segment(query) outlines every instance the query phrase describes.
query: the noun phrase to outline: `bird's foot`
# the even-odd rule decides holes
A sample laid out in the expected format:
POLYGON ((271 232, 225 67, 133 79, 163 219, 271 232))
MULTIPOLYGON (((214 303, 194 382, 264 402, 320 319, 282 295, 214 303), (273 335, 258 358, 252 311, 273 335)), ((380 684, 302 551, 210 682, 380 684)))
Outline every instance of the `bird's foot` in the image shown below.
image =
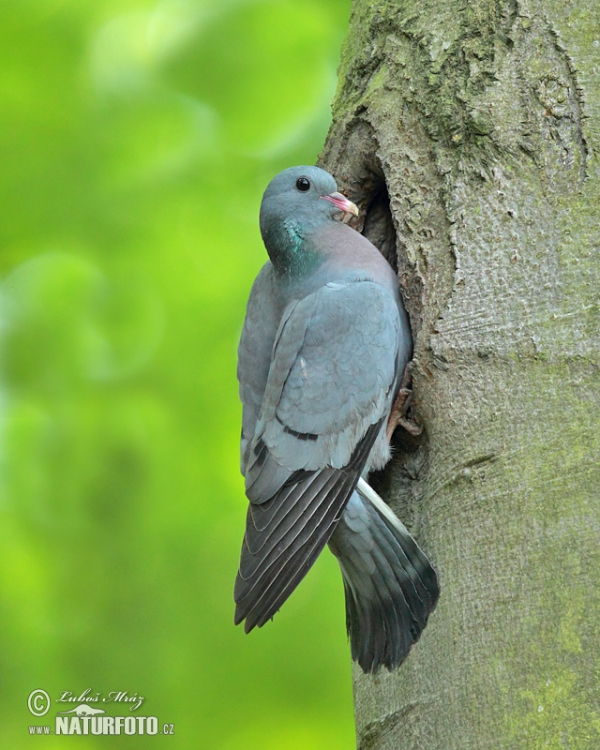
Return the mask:
POLYGON ((402 383, 402 386, 398 392, 388 419, 386 434, 388 442, 389 443, 397 426, 401 426, 411 435, 416 437, 422 433, 423 427, 413 419, 407 416, 407 413, 412 401, 413 395, 413 391, 407 387, 410 382, 410 378, 405 370, 402 383))

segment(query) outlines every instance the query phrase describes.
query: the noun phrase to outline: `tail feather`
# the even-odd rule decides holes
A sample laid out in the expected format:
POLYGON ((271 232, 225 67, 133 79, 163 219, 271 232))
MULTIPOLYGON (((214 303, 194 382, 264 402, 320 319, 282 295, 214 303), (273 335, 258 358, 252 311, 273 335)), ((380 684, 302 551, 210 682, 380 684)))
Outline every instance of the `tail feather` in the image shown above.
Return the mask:
POLYGON ((332 551, 338 558, 343 575, 346 599, 346 619, 353 657, 365 672, 377 672, 382 665, 391 670, 399 666, 405 659, 414 643, 418 640, 439 597, 439 587, 436 573, 427 558, 408 531, 385 503, 365 481, 361 478, 329 543, 332 551))

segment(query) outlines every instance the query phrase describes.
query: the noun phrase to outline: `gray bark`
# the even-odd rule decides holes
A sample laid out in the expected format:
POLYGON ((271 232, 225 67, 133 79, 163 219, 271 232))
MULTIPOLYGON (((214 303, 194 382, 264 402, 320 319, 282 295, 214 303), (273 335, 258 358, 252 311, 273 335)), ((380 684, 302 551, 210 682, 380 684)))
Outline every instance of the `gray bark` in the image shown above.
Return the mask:
POLYGON ((414 410, 425 431, 419 439, 396 434, 397 453, 378 486, 438 567, 442 586, 440 603, 419 643, 399 671, 369 677, 354 671, 358 747, 362 750, 533 750, 537 748, 593 750, 600 748, 600 263, 600 163, 600 10, 597 0, 355 0, 342 58, 339 87, 333 105, 334 120, 320 162, 362 210, 362 229, 396 267, 414 333, 414 410))

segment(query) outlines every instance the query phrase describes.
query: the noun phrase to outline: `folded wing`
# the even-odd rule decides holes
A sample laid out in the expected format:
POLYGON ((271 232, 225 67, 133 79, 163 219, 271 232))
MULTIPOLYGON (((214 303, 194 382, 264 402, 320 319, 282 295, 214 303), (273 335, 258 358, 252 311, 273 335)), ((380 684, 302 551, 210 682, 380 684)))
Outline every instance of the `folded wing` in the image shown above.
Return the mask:
POLYGON ((331 536, 365 466, 374 444, 381 439, 398 379, 397 355, 400 326, 396 301, 386 289, 370 281, 329 284, 285 309, 273 346, 271 363, 259 413, 252 403, 244 413, 246 447, 242 459, 250 505, 238 576, 235 584, 236 622, 246 621, 247 631, 271 618, 302 579, 331 536))

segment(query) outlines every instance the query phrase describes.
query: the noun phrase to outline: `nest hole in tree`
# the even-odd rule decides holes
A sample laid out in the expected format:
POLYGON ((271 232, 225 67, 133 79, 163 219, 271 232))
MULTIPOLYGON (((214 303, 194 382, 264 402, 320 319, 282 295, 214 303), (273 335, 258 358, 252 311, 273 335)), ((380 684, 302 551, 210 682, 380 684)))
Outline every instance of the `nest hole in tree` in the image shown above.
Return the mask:
POLYGON ((385 181, 383 177, 379 177, 369 186, 367 195, 361 203, 365 206, 362 232, 379 250, 397 273, 398 269, 396 232, 391 212, 389 195, 385 181))

